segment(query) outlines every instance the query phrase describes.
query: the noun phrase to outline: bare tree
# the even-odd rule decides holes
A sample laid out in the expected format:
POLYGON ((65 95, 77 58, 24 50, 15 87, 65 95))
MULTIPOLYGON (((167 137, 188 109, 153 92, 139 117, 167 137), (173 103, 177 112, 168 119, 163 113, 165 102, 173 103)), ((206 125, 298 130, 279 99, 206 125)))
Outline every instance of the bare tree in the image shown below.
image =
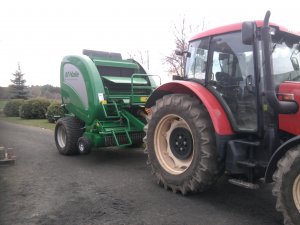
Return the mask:
POLYGON ((148 68, 146 69, 149 70, 150 63, 149 58, 149 51, 147 50, 141 51, 143 50, 139 50, 135 51, 127 52, 128 56, 133 59, 134 59, 143 65, 144 65, 148 68))
MULTIPOLYGON (((187 25, 185 17, 183 17, 182 21, 180 25, 181 26, 174 25, 174 29, 173 32, 175 39, 175 49, 179 51, 180 52, 184 52, 188 51, 188 38, 193 34, 200 30, 204 30, 206 26, 206 22, 204 17, 202 21, 201 28, 199 25, 195 27, 191 25, 187 25)), ((163 58, 163 63, 168 66, 168 73, 171 75, 183 76, 184 75, 184 71, 187 58, 186 54, 180 55, 176 55, 174 49, 170 55, 163 58)))

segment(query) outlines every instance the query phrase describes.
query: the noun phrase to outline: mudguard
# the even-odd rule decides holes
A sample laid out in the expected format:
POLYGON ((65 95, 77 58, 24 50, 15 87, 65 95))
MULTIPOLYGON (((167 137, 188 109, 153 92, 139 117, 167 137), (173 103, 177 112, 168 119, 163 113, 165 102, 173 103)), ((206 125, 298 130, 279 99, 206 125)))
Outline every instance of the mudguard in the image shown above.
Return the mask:
POLYGON ((277 168, 277 163, 285 154, 288 150, 295 146, 300 144, 300 136, 296 136, 283 143, 281 146, 279 146, 272 156, 268 164, 268 166, 265 175, 265 181, 266 183, 270 183, 273 182, 272 176, 277 168))
POLYGON ((146 102, 146 107, 149 108, 154 105, 157 100, 165 95, 169 94, 178 93, 186 94, 197 97, 205 106, 209 113, 213 123, 215 130, 218 135, 231 135, 234 133, 231 126, 227 116, 223 108, 214 95, 201 84, 189 81, 172 81, 161 86, 156 89, 148 99, 147 104, 146 102))

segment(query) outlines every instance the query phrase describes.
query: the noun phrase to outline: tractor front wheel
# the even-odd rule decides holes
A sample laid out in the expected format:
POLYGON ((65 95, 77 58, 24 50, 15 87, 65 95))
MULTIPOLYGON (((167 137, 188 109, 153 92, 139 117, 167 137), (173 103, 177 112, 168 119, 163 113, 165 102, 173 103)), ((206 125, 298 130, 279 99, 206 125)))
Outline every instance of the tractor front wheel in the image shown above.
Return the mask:
POLYGON ((54 134, 55 138, 55 142, 58 150, 60 154, 66 155, 70 155, 77 154, 78 152, 77 143, 78 139, 82 136, 84 124, 78 119, 74 117, 63 117, 57 121, 54 134))
POLYGON ((300 224, 300 145, 289 150, 285 155, 277 164, 277 169, 273 175, 273 179, 275 182, 273 189, 273 195, 277 197, 276 209, 283 214, 284 218, 284 224, 289 225, 293 224, 298 225, 300 224))
POLYGON ((195 98, 181 94, 167 95, 157 101, 155 106, 151 108, 150 120, 145 128, 146 134, 146 151, 148 155, 148 162, 151 166, 154 174, 159 184, 175 192, 179 192, 183 193, 203 191, 211 186, 215 182, 223 168, 222 163, 217 154, 216 144, 214 130, 210 117, 205 107, 195 98))

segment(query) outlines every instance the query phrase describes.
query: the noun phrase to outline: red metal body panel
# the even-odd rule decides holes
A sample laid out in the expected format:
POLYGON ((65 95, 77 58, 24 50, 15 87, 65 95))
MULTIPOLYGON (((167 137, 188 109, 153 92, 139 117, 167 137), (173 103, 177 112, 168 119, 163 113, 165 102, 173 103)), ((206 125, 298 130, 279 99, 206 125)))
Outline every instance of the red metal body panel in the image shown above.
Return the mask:
MULTIPOLYGON (((242 28, 242 21, 241 23, 237 23, 229 25, 223 26, 205 31, 196 35, 193 37, 192 37, 190 41, 196 40, 201 38, 215 35, 227 33, 241 30, 242 28)), ((270 23, 271 26, 278 27, 281 31, 288 32, 288 29, 282 26, 272 23, 270 23)), ((263 25, 263 21, 259 20, 258 20, 254 22, 256 22, 257 27, 262 27, 263 25)))
MULTIPOLYGON (((298 108, 298 112, 295 114, 280 114, 279 117, 279 129, 295 135, 300 135, 300 111, 298 108)), ((285 82, 280 85, 279 89, 279 93, 283 93, 294 94, 294 99, 298 104, 300 107, 300 82, 285 82)))
POLYGON ((161 90, 168 91, 174 93, 184 93, 196 96, 201 100, 206 107, 209 113, 213 123, 216 133, 220 135, 230 135, 234 133, 232 129, 226 114, 223 108, 213 94, 210 93, 206 88, 201 85, 194 82, 184 81, 172 81, 174 82, 167 83, 159 87, 157 90, 161 90))

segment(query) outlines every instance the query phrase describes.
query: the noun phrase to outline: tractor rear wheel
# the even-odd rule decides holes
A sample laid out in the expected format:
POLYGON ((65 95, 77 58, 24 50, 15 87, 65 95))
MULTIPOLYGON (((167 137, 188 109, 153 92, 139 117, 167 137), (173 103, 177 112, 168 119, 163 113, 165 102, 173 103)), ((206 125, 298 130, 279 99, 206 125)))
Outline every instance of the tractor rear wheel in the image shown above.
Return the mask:
POLYGON ((300 223, 300 145, 291 149, 287 152, 283 158, 281 158, 277 164, 277 169, 273 175, 273 179, 275 182, 273 189, 273 195, 277 197, 276 209, 283 214, 284 218, 284 224, 287 225, 292 225, 290 224, 299 225, 300 223))
POLYGON ((152 166, 152 171, 160 185, 167 189, 184 194, 191 192, 203 191, 211 186, 218 178, 223 168, 222 163, 217 153, 214 129, 209 115, 205 107, 195 98, 182 94, 172 94, 165 96, 157 101, 155 106, 151 108, 150 120, 145 128, 146 134, 146 152, 148 155, 148 164, 152 166))
POLYGON ((61 154, 66 155, 70 155, 77 154, 78 152, 77 143, 78 139, 82 136, 84 129, 83 131, 84 124, 78 119, 74 117, 63 117, 57 121, 54 134, 55 136, 55 142, 58 150, 61 154))

